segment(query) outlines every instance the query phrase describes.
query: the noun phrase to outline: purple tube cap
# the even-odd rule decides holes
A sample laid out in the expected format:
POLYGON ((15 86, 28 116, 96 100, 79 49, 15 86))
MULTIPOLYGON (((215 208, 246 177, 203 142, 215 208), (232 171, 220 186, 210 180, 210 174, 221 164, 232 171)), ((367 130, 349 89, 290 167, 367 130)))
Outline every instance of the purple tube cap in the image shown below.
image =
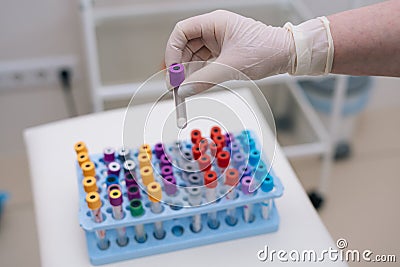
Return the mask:
POLYGON ((166 165, 162 167, 161 170, 161 174, 164 178, 165 177, 169 176, 173 174, 173 170, 171 165, 166 165))
POLYGON ((177 190, 176 185, 176 179, 172 176, 168 176, 163 179, 164 185, 164 189, 168 196, 169 195, 173 195, 175 194, 177 190))
POLYGON ((136 199, 140 199, 141 197, 140 190, 138 185, 130 185, 127 189, 127 195, 129 200, 136 199))
POLYGON ((168 68, 170 79, 170 83, 172 87, 179 87, 184 80, 185 78, 184 70, 184 66, 182 64, 176 63, 174 64, 173 64, 168 68))
POLYGON ((117 206, 121 205, 123 200, 122 199, 122 195, 121 191, 117 190, 112 190, 111 192, 110 190, 109 196, 110 204, 113 206, 117 206))
POLYGON ((250 190, 249 192, 251 181, 252 181, 252 177, 250 176, 246 176, 242 178, 241 183, 241 188, 242 192, 246 195, 251 194, 250 190))

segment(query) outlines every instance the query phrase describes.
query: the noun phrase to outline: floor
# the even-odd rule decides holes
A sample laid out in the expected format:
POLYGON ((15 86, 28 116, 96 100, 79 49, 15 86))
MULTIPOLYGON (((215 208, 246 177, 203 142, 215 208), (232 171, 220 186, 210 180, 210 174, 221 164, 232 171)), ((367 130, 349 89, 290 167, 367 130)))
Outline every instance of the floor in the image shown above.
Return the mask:
MULTIPOLYGON (((345 238, 352 249, 369 249, 378 254, 396 254, 399 262, 400 252, 399 248, 400 232, 400 210, 397 206, 400 202, 400 195, 397 190, 400 186, 400 143, 397 136, 400 131, 400 125, 398 117, 400 106, 396 108, 367 111, 361 115, 353 143, 353 156, 349 159, 335 163, 333 170, 329 193, 326 197, 326 204, 320 212, 321 217, 334 239, 345 238)), ((6 206, 0 225, 0 266, 40 266, 34 209, 32 198, 27 160, 23 152, 12 155, 0 155, 0 167, 2 174, 0 181, 0 188, 11 192, 11 197, 6 206)), ((316 158, 292 161, 293 166, 303 184, 306 189, 313 188, 318 181, 320 160, 316 158)), ((350 266, 366 266, 359 263, 350 263, 350 266)), ((395 264, 386 263, 381 266, 394 266, 395 264)), ((378 266, 376 263, 367 266, 378 266)))

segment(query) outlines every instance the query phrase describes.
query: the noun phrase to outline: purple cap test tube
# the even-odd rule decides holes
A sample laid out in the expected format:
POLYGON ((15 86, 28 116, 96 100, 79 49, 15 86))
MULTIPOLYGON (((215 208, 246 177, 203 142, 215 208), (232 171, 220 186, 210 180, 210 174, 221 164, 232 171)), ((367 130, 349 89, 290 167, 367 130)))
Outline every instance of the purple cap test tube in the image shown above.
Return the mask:
POLYGON ((171 162, 169 160, 167 155, 166 154, 162 154, 164 155, 161 155, 160 160, 160 168, 162 168, 164 166, 170 166, 171 164, 171 162))
POLYGON ((121 168, 120 164, 116 162, 110 162, 107 166, 108 170, 108 174, 111 175, 116 175, 118 178, 121 168))
POLYGON ((168 165, 164 166, 161 169, 161 173, 162 177, 164 177, 165 179, 165 177, 173 175, 173 171, 172 166, 168 165))
MULTIPOLYGON (((117 206, 121 205, 123 200, 122 198, 122 194, 120 192, 118 197, 115 197, 113 194, 113 196, 114 197, 109 197, 110 203, 112 206, 117 206)), ((114 192, 110 191, 110 195, 111 196, 114 192)), ((116 195, 119 193, 115 192, 116 193, 115 196, 116 195)))
POLYGON ((139 186, 135 184, 128 186, 127 189, 127 196, 130 201, 133 199, 140 199, 141 197, 139 186))
POLYGON ((115 149, 111 147, 108 147, 103 150, 103 152, 104 158, 103 158, 106 163, 111 162, 113 162, 115 158, 115 149))
POLYGON ((246 161, 246 159, 243 153, 237 153, 233 155, 233 164, 235 168, 239 168, 240 166, 245 165, 246 161))
POLYGON ((125 174, 125 181, 126 187, 128 187, 132 185, 136 185, 137 183, 137 182, 135 178, 132 174, 133 173, 129 173, 129 172, 125 174))
POLYGON ((244 194, 247 195, 251 194, 250 190, 249 192, 251 181, 252 181, 252 177, 248 176, 244 177, 243 177, 241 181, 241 189, 244 194))
POLYGON ((155 152, 157 159, 161 159, 160 158, 164 153, 164 148, 162 143, 157 143, 155 146, 155 152))
POLYGON ((173 195, 175 194, 177 190, 176 183, 176 178, 175 180, 174 176, 171 175, 166 177, 163 180, 164 184, 164 188, 167 195, 173 195))
POLYGON ((251 176, 252 172, 252 167, 248 165, 246 166, 247 165, 242 165, 238 168, 239 174, 242 176, 240 177, 251 176))

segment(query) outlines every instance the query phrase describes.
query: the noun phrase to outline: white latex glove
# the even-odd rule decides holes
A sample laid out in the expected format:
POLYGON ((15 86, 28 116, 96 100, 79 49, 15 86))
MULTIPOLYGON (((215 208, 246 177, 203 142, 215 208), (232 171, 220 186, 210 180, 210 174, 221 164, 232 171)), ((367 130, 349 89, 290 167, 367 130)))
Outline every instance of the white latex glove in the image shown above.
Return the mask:
POLYGON ((229 80, 245 79, 244 75, 240 75, 235 71, 230 71, 228 67, 223 67, 219 64, 227 65, 238 70, 254 80, 282 73, 299 74, 322 74, 330 71, 330 67, 326 68, 329 43, 332 43, 332 58, 333 56, 333 42, 329 42, 326 31, 327 24, 329 30, 329 22, 323 22, 321 18, 308 21, 305 34, 302 25, 294 26, 289 23, 283 27, 273 27, 228 11, 218 10, 213 12, 197 16, 178 22, 170 36, 166 47, 165 60, 167 66, 176 63, 182 63, 192 61, 206 61, 214 58, 217 64, 203 64, 203 67, 187 76, 178 92, 180 96, 187 97, 208 89, 214 85, 229 80), (299 47, 304 51, 297 51, 296 35, 300 36, 299 47), (318 53, 314 53, 314 45, 318 53), (300 52, 301 57, 297 56, 300 52))

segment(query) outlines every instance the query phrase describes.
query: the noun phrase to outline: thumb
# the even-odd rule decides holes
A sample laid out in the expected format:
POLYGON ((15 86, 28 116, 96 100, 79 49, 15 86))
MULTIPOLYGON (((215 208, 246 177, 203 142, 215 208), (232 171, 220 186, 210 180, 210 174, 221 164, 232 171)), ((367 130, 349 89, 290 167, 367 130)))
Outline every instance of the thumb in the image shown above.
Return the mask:
POLYGON ((178 92, 179 96, 184 98, 189 97, 207 90, 211 88, 216 85, 226 81, 240 79, 240 72, 229 66, 224 64, 217 59, 213 62, 209 62, 208 64, 201 68, 188 75, 184 81, 179 88, 178 92))

